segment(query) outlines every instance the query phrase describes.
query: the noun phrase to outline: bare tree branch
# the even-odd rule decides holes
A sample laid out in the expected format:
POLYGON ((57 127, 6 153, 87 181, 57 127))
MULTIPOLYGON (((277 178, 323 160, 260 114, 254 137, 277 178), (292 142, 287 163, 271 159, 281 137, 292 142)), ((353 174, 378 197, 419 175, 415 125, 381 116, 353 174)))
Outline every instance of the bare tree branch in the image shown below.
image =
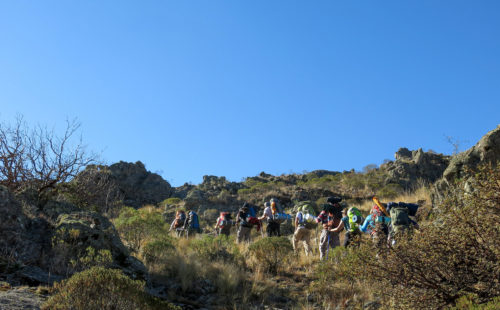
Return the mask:
POLYGON ((18 117, 13 125, 0 122, 0 183, 16 192, 29 187, 36 189, 40 195, 48 190, 54 189, 57 184, 69 181, 88 165, 98 163, 97 155, 87 151, 81 137, 75 140, 75 136, 80 129, 80 123, 76 120, 67 120, 64 133, 60 136, 56 135, 54 131, 38 125, 32 129, 25 123, 22 117, 18 117))

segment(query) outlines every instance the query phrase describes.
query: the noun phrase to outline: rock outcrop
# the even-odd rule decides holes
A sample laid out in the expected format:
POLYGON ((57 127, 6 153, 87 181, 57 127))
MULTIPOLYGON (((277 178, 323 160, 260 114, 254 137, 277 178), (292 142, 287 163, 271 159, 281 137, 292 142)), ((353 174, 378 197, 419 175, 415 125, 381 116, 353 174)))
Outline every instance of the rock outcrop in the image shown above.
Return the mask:
MULTIPOLYGON (((25 215, 25 205, 34 204, 29 201, 21 201, 6 188, 0 185, 0 246, 2 250, 0 257, 0 262, 6 259, 6 264, 0 263, 0 275, 7 279, 13 279, 18 284, 26 284, 30 285, 49 284, 66 276, 78 270, 78 259, 85 256, 90 248, 97 253, 101 250, 107 250, 110 254, 107 264, 115 268, 119 268, 134 278, 145 278, 146 270, 142 263, 133 257, 121 241, 114 227, 108 219, 94 212, 83 211, 68 202, 52 200, 32 206, 30 210, 37 210, 38 214, 32 213, 29 217, 25 215)), ((93 264, 92 257, 87 263, 93 264)))
POLYGON ((494 164, 500 161, 500 124, 497 128, 489 132, 484 136, 480 140, 475 146, 464 152, 460 153, 453 157, 443 175, 445 181, 449 183, 460 178, 468 177, 467 173, 469 173, 475 169, 479 164, 494 164))
POLYGON ((173 191, 169 183, 163 179, 160 175, 147 171, 143 163, 139 161, 135 163, 120 162, 114 164, 109 167, 110 171, 123 195, 124 204, 138 208, 146 204, 157 204, 165 199, 170 197, 173 191))
POLYGON ((134 278, 145 278, 146 271, 144 266, 135 258, 130 256, 129 252, 122 242, 114 227, 108 219, 94 212, 84 211, 76 211, 78 212, 64 213, 59 215, 54 227, 52 239, 53 241, 52 256, 60 259, 63 265, 68 264, 69 260, 84 256, 89 246, 96 251, 105 250, 109 251, 112 259, 111 264, 112 267, 121 269, 127 274, 134 278), (63 251, 59 251, 59 245, 62 245, 63 251))
POLYGON ((450 157, 442 154, 437 154, 433 152, 425 152, 421 149, 411 151, 406 148, 400 148, 395 154, 395 161, 391 161, 382 165, 381 168, 387 172, 388 176, 386 183, 395 183, 400 185, 404 188, 411 189, 418 186, 418 181, 421 180, 427 183, 433 183, 441 178, 450 161, 450 157))
POLYGON ((40 223, 37 222, 33 222, 23 213, 21 203, 15 199, 15 198, 6 187, 0 185, 0 247, 2 251, 17 260, 27 261, 35 259, 41 254, 41 245, 36 243, 36 236, 31 236, 28 229, 35 227, 40 223))

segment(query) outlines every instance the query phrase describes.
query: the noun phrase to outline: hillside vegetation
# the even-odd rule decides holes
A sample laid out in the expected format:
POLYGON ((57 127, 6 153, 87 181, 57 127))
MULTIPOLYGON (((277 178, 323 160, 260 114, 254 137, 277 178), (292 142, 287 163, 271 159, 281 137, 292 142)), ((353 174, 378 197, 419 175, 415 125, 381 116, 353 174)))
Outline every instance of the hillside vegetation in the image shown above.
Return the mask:
MULTIPOLYGON (((44 143, 33 144, 19 132, 24 124, 18 122, 15 126, 1 125, 4 144, 0 151, 0 305, 13 305, 16 298, 37 308, 48 309, 445 309, 498 309, 500 305, 499 227, 500 215, 500 127, 490 132, 470 150, 452 157, 420 150, 412 151, 403 148, 396 152, 394 161, 387 161, 380 166, 368 165, 361 171, 336 172, 323 170, 277 176, 262 173, 239 182, 230 182, 225 177, 205 176, 199 185, 188 184, 175 188, 156 174, 149 172, 141 162, 102 165, 77 144, 77 150, 67 147, 43 160, 59 168, 60 174, 45 173, 42 181, 28 173, 40 166, 27 164, 31 155, 44 153, 44 143), (231 228, 230 236, 216 235, 213 227, 221 210, 235 214, 245 202, 253 204, 260 215, 265 201, 277 198, 287 213, 295 214, 297 207, 306 201, 319 212, 328 196, 342 196, 344 207, 358 207, 366 217, 373 205, 371 198, 376 195, 384 202, 399 201, 417 203, 421 206, 413 219, 419 223, 419 229, 399 237, 395 246, 377 246, 367 234, 355 239, 354 246, 330 248, 327 259, 320 262, 318 252, 320 226, 312 230, 313 255, 307 255, 301 248, 294 253, 291 240, 295 228, 289 219, 281 225, 281 237, 265 237, 262 231, 251 230, 251 243, 235 243, 236 227, 231 228), (199 216, 202 232, 190 238, 178 237, 170 229, 176 210, 195 210, 199 216), (57 161, 58 157, 70 159, 77 153, 77 161, 57 161), (23 167, 22 173, 13 174, 16 167, 23 167)), ((71 130, 62 138, 47 136, 55 141, 69 141, 77 128, 70 124, 71 130)))

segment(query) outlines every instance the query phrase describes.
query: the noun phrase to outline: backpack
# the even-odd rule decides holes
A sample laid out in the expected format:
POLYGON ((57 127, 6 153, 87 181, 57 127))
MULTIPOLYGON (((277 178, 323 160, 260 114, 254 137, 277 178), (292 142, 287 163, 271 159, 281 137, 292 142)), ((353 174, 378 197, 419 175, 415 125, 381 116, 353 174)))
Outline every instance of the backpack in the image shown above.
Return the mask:
POLYGON ((398 205, 393 205, 390 210, 391 222, 392 228, 394 233, 398 233, 406 230, 410 228, 410 223, 409 212, 407 207, 403 205, 401 207, 398 203, 398 205))
POLYGON ((183 211, 177 211, 176 217, 175 219, 174 228, 179 228, 183 226, 185 222, 186 216, 185 212, 183 211))
POLYGON ((273 215, 276 214, 283 213, 283 210, 278 200, 274 198, 273 197, 270 201, 271 204, 271 208, 273 215), (272 207, 274 201, 275 205, 275 208, 272 207))
POLYGON ((244 227, 251 227, 253 226, 249 223, 249 219, 252 217, 248 214, 250 213, 244 212, 244 211, 240 209, 238 214, 239 224, 244 227))
POLYGON ((363 218, 361 213, 360 210, 354 207, 351 207, 347 212, 348 219, 349 225, 349 231, 351 232, 358 231, 363 222, 363 218))
POLYGON ((219 226, 220 228, 224 228, 231 225, 231 214, 228 212, 221 212, 220 217, 219 226))
POLYGON ((190 228, 197 229, 201 228, 200 227, 199 223, 198 216, 194 211, 190 211, 188 215, 189 216, 191 221, 190 222, 190 228))
POLYGON ((316 214, 316 212, 313 207, 309 204, 302 205, 304 206, 299 207, 299 211, 303 213, 304 214, 309 214, 313 216, 317 215, 316 214))
POLYGON ((306 212, 299 211, 300 214, 301 212, 301 218, 299 221, 299 225, 303 225, 306 229, 313 229, 317 227, 316 219, 317 218, 309 213, 304 213, 306 212))
POLYGON ((406 207, 408 210, 408 215, 411 216, 415 216, 418 210, 419 206, 418 204, 410 203, 399 202, 398 205, 401 206, 406 207))
POLYGON ((256 211, 254 207, 253 206, 249 206, 248 208, 248 212, 250 216, 255 217, 256 217, 256 211))
POLYGON ((274 216, 273 217, 272 221, 276 223, 280 224, 284 222, 289 219, 291 219, 291 216, 289 214, 283 213, 276 213, 272 215, 274 216))

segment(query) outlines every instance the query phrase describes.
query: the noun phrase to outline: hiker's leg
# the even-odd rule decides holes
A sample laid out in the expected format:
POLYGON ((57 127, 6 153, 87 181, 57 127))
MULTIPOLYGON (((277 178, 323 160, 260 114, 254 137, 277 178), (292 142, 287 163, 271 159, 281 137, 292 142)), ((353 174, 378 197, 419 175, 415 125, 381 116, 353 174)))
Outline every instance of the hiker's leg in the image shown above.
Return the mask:
POLYGON ((320 255, 320 259, 323 259, 326 255, 328 244, 328 231, 324 229, 321 232, 319 247, 320 255))
POLYGON ((266 233, 267 237, 271 237, 272 235, 272 223, 268 223, 266 227, 266 233))
POLYGON ((250 242, 251 240, 251 227, 244 227, 245 229, 245 240, 246 242, 250 242))
POLYGON ((299 241, 298 235, 299 235, 300 228, 298 228, 294 233, 292 241, 294 252, 298 251, 297 250, 297 244, 299 241))
POLYGON ((236 234, 236 242, 239 243, 240 243, 242 239, 243 241, 243 233, 242 231, 244 227, 243 226, 239 226, 241 227, 238 227, 238 232, 236 234))
POLYGON ((333 249, 338 246, 340 246, 340 241, 339 234, 337 233, 331 232, 330 239, 330 248, 333 249))
POLYGON ((310 254, 312 254, 312 248, 310 242, 311 242, 310 237, 311 233, 309 229, 303 229, 305 230, 304 232, 303 241, 304 249, 307 257, 310 254))
POLYGON ((351 241, 350 238, 351 240, 351 236, 350 232, 346 232, 345 235, 345 237, 343 245, 345 247, 349 246, 349 245, 351 241))

